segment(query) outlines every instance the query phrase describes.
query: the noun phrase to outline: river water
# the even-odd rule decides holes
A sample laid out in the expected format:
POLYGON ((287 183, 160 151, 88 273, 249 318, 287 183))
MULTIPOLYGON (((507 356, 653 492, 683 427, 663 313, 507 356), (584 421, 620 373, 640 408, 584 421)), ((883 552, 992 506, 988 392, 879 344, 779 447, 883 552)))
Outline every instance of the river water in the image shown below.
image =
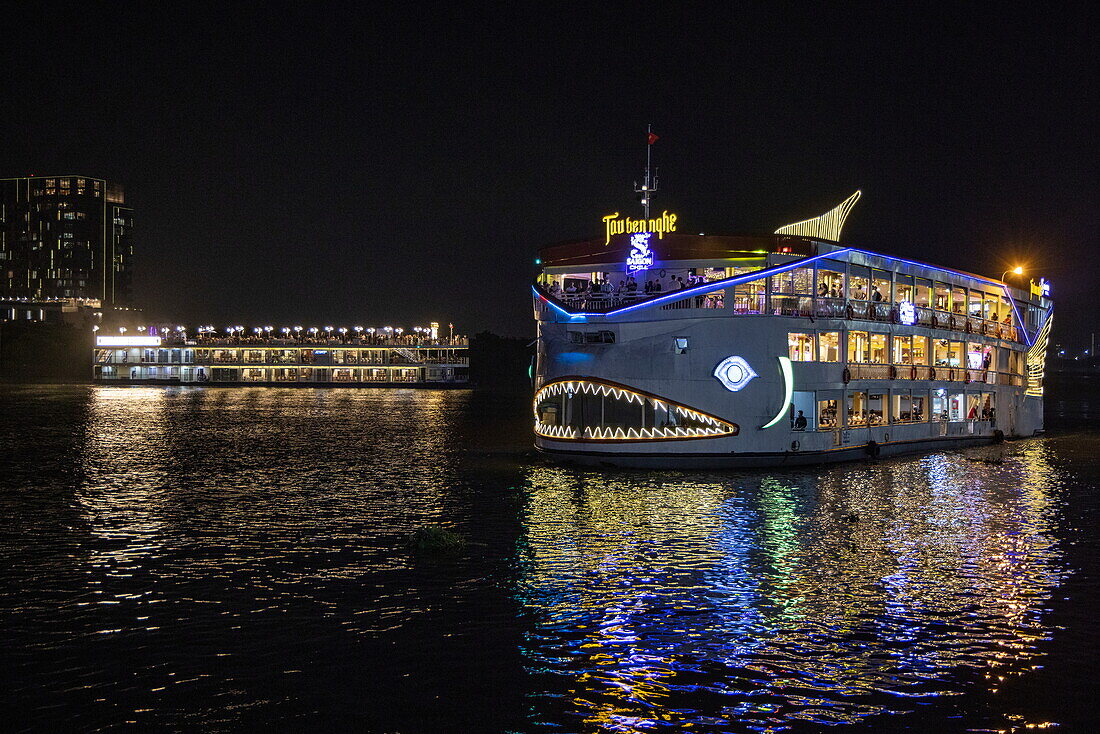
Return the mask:
POLYGON ((600 471, 556 467, 531 455, 527 396, 460 391, 1 386, 0 394, 0 695, 10 731, 317 729, 389 732, 930 731, 1087 730, 1100 719, 1094 708, 1100 590, 1097 586, 1100 384, 1079 379, 1049 387, 1047 437, 958 452, 800 470, 712 473, 600 471), (436 523, 465 535, 468 546, 454 557, 418 557, 405 543, 414 530, 436 523))

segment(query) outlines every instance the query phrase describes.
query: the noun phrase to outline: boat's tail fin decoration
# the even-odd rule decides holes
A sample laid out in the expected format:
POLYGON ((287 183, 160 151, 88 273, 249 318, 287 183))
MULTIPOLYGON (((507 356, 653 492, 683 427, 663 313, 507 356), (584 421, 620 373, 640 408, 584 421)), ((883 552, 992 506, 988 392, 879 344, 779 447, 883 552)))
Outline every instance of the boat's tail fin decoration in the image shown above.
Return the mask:
POLYGON ((1025 392, 1026 396, 1043 397, 1043 387, 1048 346, 1053 317, 1051 313, 1047 318, 1043 326, 1036 335, 1035 340, 1026 355, 1027 384, 1025 392))
POLYGON ((858 190, 836 207, 822 215, 809 219, 783 226, 776 230, 775 234, 795 235, 834 241, 839 241, 841 231, 848 215, 861 195, 861 191, 858 190))

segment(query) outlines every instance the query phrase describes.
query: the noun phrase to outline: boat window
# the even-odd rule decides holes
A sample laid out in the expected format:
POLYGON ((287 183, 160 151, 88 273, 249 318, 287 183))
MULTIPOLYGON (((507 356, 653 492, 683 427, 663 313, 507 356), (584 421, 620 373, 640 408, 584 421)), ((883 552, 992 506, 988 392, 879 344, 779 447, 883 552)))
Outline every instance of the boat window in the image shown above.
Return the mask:
POLYGON ((870 334, 870 357, 869 361, 874 364, 888 364, 888 350, 887 346, 888 340, 888 336, 884 334, 870 334))
POLYGON ((896 274, 895 287, 895 302, 899 303, 904 302, 914 302, 913 281, 913 276, 896 274))
POLYGON ((814 431, 817 424, 815 415, 816 399, 816 394, 811 391, 796 391, 792 393, 791 426, 792 430, 814 431), (798 422, 799 412, 805 420, 804 427, 798 428, 798 422))
POLYGON ((948 408, 948 420, 955 422, 964 420, 965 414, 965 393, 954 393, 949 395, 948 408))
POLYGON ((572 331, 568 332, 571 343, 582 344, 611 344, 615 343, 615 336, 614 331, 604 330, 598 331, 588 331, 584 332, 572 331))
POLYGON ((1001 316, 998 310, 1000 298, 995 293, 985 293, 983 307, 984 318, 991 321, 999 321, 1001 316))
POLYGON ((869 357, 869 352, 868 333, 861 331, 848 331, 848 361, 853 362, 860 363, 868 361, 869 357))
POLYGON ((928 337, 924 336, 914 336, 912 339, 912 363, 915 365, 928 365, 928 352, 927 347, 928 337))
POLYGON ((969 294, 968 310, 967 315, 972 318, 983 318, 983 299, 984 295, 981 291, 971 290, 969 294))
POLYGON ((880 425, 884 423, 884 412, 883 414, 885 396, 881 393, 872 393, 868 395, 867 410, 867 419, 870 425, 880 425))
POLYGON ((811 266, 797 268, 781 273, 772 276, 772 293, 790 294, 813 295, 813 270, 811 266))
POLYGON ((789 358, 793 361, 814 361, 814 345, 813 334, 809 333, 788 333, 788 344, 789 358))
POLYGON ((945 283, 935 282, 935 309, 946 312, 951 310, 951 292, 949 287, 945 283))
POLYGON ((941 388, 932 390, 931 394, 932 414, 932 420, 943 421, 948 420, 949 415, 947 395, 946 389, 941 388))
POLYGON ((766 310, 766 279, 761 279, 738 284, 734 288, 734 308, 736 314, 763 314, 766 310))
POLYGON ((891 390, 890 397, 890 420, 894 423, 906 423, 912 421, 912 409, 911 394, 909 390, 891 390))
POLYGON ((982 368, 985 357, 985 351, 982 344, 972 342, 967 344, 967 368, 973 370, 978 370, 982 368))
POLYGON ((977 420, 981 417, 982 403, 982 393, 966 393, 966 420, 977 420))
POLYGON ((818 279, 816 292, 818 297, 840 299, 844 298, 845 292, 844 283, 845 263, 832 260, 824 260, 819 263, 817 274, 818 279))
POLYGON ((870 299, 876 302, 884 302, 888 303, 892 301, 891 282, 891 273, 878 270, 872 270, 872 279, 870 299))
POLYGON ((867 395, 865 392, 857 391, 847 393, 846 426, 851 427, 862 426, 867 425, 867 395))
POLYGON ((761 270, 765 267, 765 260, 762 258, 760 259, 761 265, 745 265, 726 268, 727 277, 731 277, 740 276, 761 270))
POLYGON ((839 415, 837 414, 838 402, 836 399, 824 399, 818 401, 817 407, 818 423, 819 428, 826 429, 837 428, 839 415))
POLYGON ((819 353, 818 360, 824 362, 840 362, 840 332, 836 331, 830 332, 819 332, 818 337, 819 353))
POLYGON ((893 338, 893 363, 900 365, 908 365, 912 364, 912 337, 908 336, 899 336, 895 335, 893 338))
POLYGON ((961 314, 965 314, 967 300, 966 293, 966 289, 961 287, 953 287, 952 292, 951 309, 952 313, 961 314))
POLYGON ((949 343, 948 358, 948 367, 962 367, 964 363, 963 364, 964 343, 953 341, 949 343))
POLYGON ((983 392, 982 396, 980 418, 982 420, 994 420, 996 416, 996 393, 992 392, 983 392))
POLYGON ((926 409, 927 395, 922 391, 915 391, 912 393, 911 412, 911 420, 914 422, 922 422, 927 420, 929 415, 926 409))
POLYGON ((852 300, 868 300, 870 291, 869 286, 870 281, 869 276, 869 272, 867 268, 852 266, 849 279, 849 291, 848 298, 852 300))
POLYGON ((948 366, 949 352, 949 342, 944 339, 933 339, 933 365, 939 367, 944 367, 948 366))
POLYGON ((792 277, 792 292, 801 295, 813 295, 814 291, 813 276, 813 269, 812 265, 797 268, 791 271, 792 277))
POLYGON ((1007 297, 1001 295, 1000 300, 1000 322, 1009 326, 1013 325, 1013 315, 1011 303, 1007 297))
POLYGON ((930 307, 932 300, 932 281, 922 278, 915 278, 915 284, 914 303, 919 306, 930 307))

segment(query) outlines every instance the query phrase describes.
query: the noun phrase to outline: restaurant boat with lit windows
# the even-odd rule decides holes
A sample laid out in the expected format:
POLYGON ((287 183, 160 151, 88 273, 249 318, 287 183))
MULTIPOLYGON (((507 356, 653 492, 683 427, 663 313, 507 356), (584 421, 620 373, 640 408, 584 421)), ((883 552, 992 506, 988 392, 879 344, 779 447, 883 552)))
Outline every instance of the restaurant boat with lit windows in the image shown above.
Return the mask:
POLYGON ((1043 376, 1053 305, 1045 279, 1021 288, 1001 280, 838 244, 843 222, 860 195, 858 191, 830 212, 762 236, 689 235, 676 232, 676 217, 662 216, 663 230, 648 226, 658 219, 632 220, 626 227, 604 226, 597 238, 542 247, 533 297, 538 333, 533 410, 537 449, 553 457, 587 464, 657 468, 768 466, 839 461, 965 446, 1042 433, 1043 376))
POLYGON ((97 335, 94 356, 94 380, 104 384, 265 385, 289 386, 394 387, 467 387, 469 379, 468 338, 457 335, 441 336, 437 322, 429 327, 416 327, 410 334, 401 329, 289 327, 228 328, 223 336, 209 325, 190 332, 183 327, 147 329, 136 335, 97 335))

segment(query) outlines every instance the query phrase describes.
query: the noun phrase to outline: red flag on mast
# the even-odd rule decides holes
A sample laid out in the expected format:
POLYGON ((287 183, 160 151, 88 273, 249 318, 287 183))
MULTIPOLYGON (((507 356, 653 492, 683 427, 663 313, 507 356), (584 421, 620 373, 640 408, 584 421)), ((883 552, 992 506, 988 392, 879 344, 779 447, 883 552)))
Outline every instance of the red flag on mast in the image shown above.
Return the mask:
POLYGON ((651 132, 648 132, 647 140, 649 145, 653 144, 659 139, 658 135, 651 132))

